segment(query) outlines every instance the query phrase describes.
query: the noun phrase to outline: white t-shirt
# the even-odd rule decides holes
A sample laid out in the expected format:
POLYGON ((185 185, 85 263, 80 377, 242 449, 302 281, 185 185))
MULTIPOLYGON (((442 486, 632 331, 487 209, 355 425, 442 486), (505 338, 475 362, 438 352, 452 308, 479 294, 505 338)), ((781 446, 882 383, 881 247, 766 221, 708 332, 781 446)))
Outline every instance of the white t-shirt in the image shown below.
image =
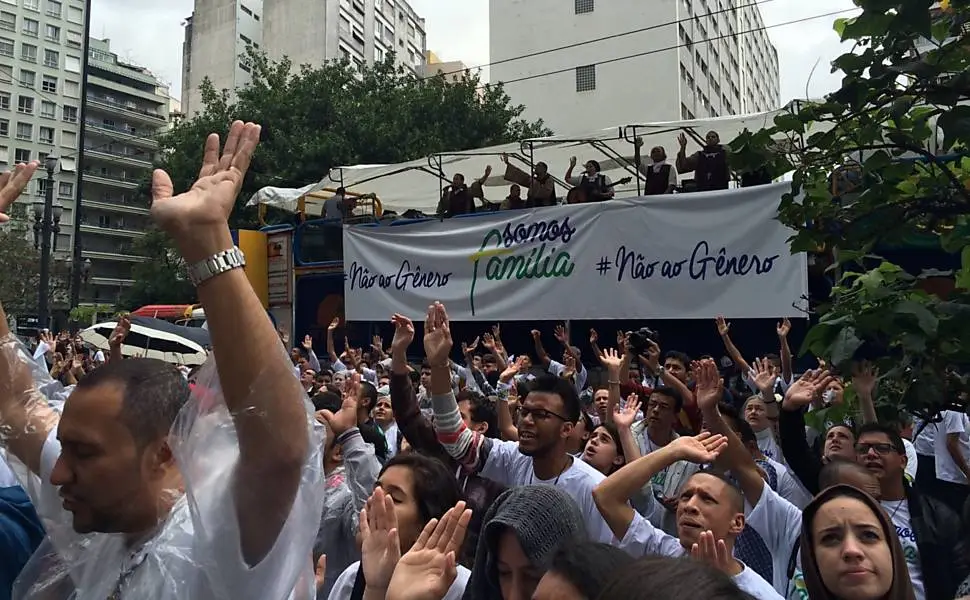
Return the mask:
POLYGON ((881 501, 881 504, 894 525, 897 535, 902 547, 916 599, 925 600, 925 595, 920 556, 915 533, 912 527, 907 499, 897 501, 881 501))
POLYGON ((324 201, 324 219, 341 219, 344 217, 343 210, 343 205, 345 200, 345 196, 333 196, 324 201))
POLYGON ((558 476, 547 480, 535 479, 532 457, 523 454, 519 451, 517 442, 502 441, 491 439, 491 447, 484 465, 480 471, 480 475, 508 486, 537 485, 541 484, 552 485, 559 488, 573 498, 583 515, 591 540, 604 543, 613 543, 614 536, 596 506, 592 496, 592 490, 606 477, 600 472, 580 459, 573 459, 571 465, 558 476))
POLYGON ((907 459, 907 463, 905 469, 905 473, 910 481, 915 481, 918 467, 918 460, 917 451, 913 443, 906 439, 902 438, 907 459))
MULTIPOLYGON (((343 571, 336 581, 327 600, 350 600, 358 571, 360 565, 359 561, 352 564, 343 571)), ((463 596, 467 583, 470 577, 470 571, 461 565, 457 565, 457 577, 442 600, 461 600, 463 596)))
POLYGON ((785 462, 783 455, 780 448, 775 439, 773 428, 770 426, 760 431, 755 432, 759 449, 766 457, 776 462, 784 464, 785 462))
POLYGON ((970 418, 967 414, 950 410, 943 412, 943 420, 939 423, 936 437, 934 442, 935 448, 935 466, 937 479, 948 482, 967 485, 968 481, 951 456, 946 446, 948 435, 955 434, 959 435, 959 444, 964 460, 970 460, 970 418))
POLYGON ((790 581, 787 574, 793 552, 800 535, 802 526, 802 511, 771 489, 766 483, 756 506, 750 507, 746 504, 746 526, 755 530, 764 542, 772 558, 773 587, 776 592, 786 596, 791 596, 790 581))
MULTIPOLYGON (((620 548, 636 558, 651 555, 659 555, 677 558, 687 555, 687 551, 681 544, 679 540, 655 527, 646 519, 638 513, 634 513, 634 517, 623 538, 619 543, 620 548)), ((781 596, 755 572, 742 563, 743 571, 737 575, 733 576, 734 583, 742 590, 753 596, 757 600, 781 600, 781 596)))
MULTIPOLYGON (((586 384, 588 376, 585 366, 579 363, 575 376, 575 380, 574 383, 577 391, 582 391, 586 384)), ((566 369, 565 365, 554 360, 551 359, 546 371, 558 377, 562 376, 566 369)))
MULTIPOLYGON (((24 486, 49 534, 21 574, 21 583, 30 585, 30 593, 16 599, 105 600, 118 588, 122 597, 167 600, 218 598, 300 599, 313 597, 314 581, 311 555, 316 529, 305 525, 319 520, 323 504, 324 489, 320 450, 310 452, 304 465, 301 483, 288 517, 272 549, 258 565, 250 569, 241 557, 239 525, 234 512, 231 480, 240 454, 229 414, 223 403, 205 413, 195 396, 184 408, 172 432, 173 448, 187 491, 175 504, 155 535, 136 548, 128 548, 123 534, 96 533, 84 535, 74 532, 72 514, 63 508, 58 488, 50 484, 51 473, 62 451, 54 429, 42 448, 39 484, 24 486), (48 595, 44 588, 69 577, 75 582, 76 596, 48 595)), ((311 434, 311 448, 323 447, 321 438, 311 434)))
POLYGON ((915 436, 913 443, 917 453, 926 456, 935 456, 935 440, 937 429, 937 423, 931 422, 923 426, 923 422, 919 419, 914 419, 913 431, 915 436))
POLYGON ((777 475, 777 493, 783 498, 796 507, 802 509, 810 503, 812 496, 795 476, 791 472, 787 466, 770 458, 766 457, 766 461, 773 467, 777 475))

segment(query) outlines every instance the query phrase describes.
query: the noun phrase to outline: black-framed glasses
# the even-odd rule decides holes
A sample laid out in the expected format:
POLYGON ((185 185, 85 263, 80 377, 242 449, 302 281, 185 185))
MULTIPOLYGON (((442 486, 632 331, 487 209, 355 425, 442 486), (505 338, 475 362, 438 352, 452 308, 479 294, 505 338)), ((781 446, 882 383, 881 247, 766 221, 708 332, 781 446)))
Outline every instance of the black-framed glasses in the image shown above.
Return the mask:
POLYGON ((875 450, 877 454, 884 456, 893 453, 897 453, 897 449, 890 443, 857 443, 855 446, 855 450, 858 455, 863 455, 868 454, 870 450, 875 450))
POLYGON ((524 406, 520 406, 519 411, 519 420, 523 419, 528 416, 532 416, 533 420, 538 421, 545 421, 552 417, 556 417, 564 422, 569 422, 571 420, 555 412, 540 408, 532 408, 524 406))

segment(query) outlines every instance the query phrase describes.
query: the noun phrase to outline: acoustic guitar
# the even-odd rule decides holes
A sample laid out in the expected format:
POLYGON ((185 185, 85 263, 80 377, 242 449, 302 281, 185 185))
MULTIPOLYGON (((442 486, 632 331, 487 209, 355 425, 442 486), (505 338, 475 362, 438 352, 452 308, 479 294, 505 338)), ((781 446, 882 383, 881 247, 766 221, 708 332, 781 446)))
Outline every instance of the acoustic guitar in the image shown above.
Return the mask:
MULTIPOLYGON (((577 204, 590 202, 587 191, 581 187, 573 187, 568 193, 566 199, 566 204, 577 204)), ((606 186, 608 190, 616 186, 629 184, 633 180, 632 177, 625 177, 606 186)))

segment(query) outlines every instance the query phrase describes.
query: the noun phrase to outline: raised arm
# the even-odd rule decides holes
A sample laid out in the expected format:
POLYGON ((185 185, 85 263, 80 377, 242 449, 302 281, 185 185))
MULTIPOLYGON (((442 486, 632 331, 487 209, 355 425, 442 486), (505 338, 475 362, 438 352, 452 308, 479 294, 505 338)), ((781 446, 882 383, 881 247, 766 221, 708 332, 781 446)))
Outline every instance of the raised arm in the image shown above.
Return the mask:
POLYGON ((725 348, 731 358, 739 368, 743 374, 747 374, 751 370, 751 366, 745 359, 733 343, 729 333, 730 323, 726 321, 724 317, 720 315, 715 318, 717 329, 725 348))
POLYGON ((329 359, 332 364, 340 363, 339 357, 336 352, 333 336, 334 336, 334 332, 339 325, 339 318, 334 318, 328 326, 326 334, 326 348, 329 359))
POLYGON ((683 174, 692 172, 696 169, 697 165, 696 155, 692 155, 688 156, 686 153, 687 143, 687 137, 682 133, 678 136, 679 146, 679 150, 676 159, 676 167, 679 174, 683 174))
POLYGON ((852 384, 857 396, 863 423, 873 423, 877 421, 877 416, 874 404, 874 393, 879 373, 878 370, 871 364, 867 362, 861 364, 853 364, 852 384))
POLYGON ((537 330, 532 330, 531 333, 534 341, 534 345, 538 361, 542 363, 544 367, 548 367, 551 361, 551 360, 543 346, 541 339, 541 333, 537 330))
POLYGON ((784 318, 777 326, 776 330, 779 338, 780 348, 779 354, 781 362, 781 377, 785 385, 791 384, 793 376, 792 356, 788 340, 788 335, 791 329, 791 324, 788 318, 784 318))
POLYGON ((391 344, 391 374, 390 390, 392 407, 395 419, 400 431, 414 450, 441 457, 449 457, 438 441, 431 423, 420 410, 410 378, 410 370, 406 357, 408 348, 413 340, 415 333, 412 321, 403 315, 395 314, 391 319, 396 329, 391 344))
MULTIPOLYGON (((240 456, 233 484, 233 493, 240 530, 243 557, 249 565, 257 565, 273 547, 291 510, 301 479, 302 469, 309 452, 309 420, 302 389, 271 322, 242 268, 232 268, 203 281, 198 287, 199 298, 206 312, 224 398, 238 435, 240 456)), ((261 134, 259 125, 234 122, 220 156, 220 137, 214 133, 207 139, 200 177, 188 192, 173 197, 173 183, 163 170, 153 172, 151 216, 161 228, 171 235, 188 265, 196 265, 234 248, 228 221, 261 134)))
MULTIPOLYGON (((57 426, 58 418, 34 383, 32 371, 33 360, 9 329, 7 317, 0 304, 0 444, 27 466, 32 472, 39 474, 42 448, 51 431, 57 426)), ((7 211, 27 186, 38 167, 38 163, 32 162, 28 164, 17 164, 14 170, 0 175, 0 224, 8 222, 7 211)), ((0 269, 3 269, 3 260, 7 257, 0 256, 0 269)))

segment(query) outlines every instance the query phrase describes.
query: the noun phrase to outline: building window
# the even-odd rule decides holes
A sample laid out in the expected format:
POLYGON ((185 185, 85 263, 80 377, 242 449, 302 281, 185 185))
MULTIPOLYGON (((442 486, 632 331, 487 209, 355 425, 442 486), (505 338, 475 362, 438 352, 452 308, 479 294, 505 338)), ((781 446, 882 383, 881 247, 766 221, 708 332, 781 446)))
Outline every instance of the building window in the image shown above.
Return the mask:
MULTIPOLYGON (((46 178, 37 179, 38 183, 37 194, 40 196, 46 196, 47 186, 47 182, 46 178)), ((40 155, 42 156, 41 160, 46 160, 46 155, 40 155)))
POLYGON ((23 0, 23 4, 24 8, 35 11, 40 11, 40 0, 23 0))
POLYGON ((67 20, 71 23, 81 25, 83 25, 84 20, 83 15, 83 9, 73 6, 68 5, 68 9, 67 20))
POLYGON ((594 0, 575 0, 575 14, 583 14, 590 13, 594 12, 594 0))
POLYGON ((9 137, 9 120, 5 119, 0 119, 0 137, 9 137))
POLYGON ((247 7, 245 5, 240 3, 240 5, 241 11, 250 16, 253 16, 253 12, 247 7))
POLYGON ((68 30, 67 35, 66 41, 69 46, 77 48, 81 48, 82 44, 82 35, 79 31, 68 30))
POLYGON ((20 80, 19 82, 20 86, 33 89, 36 84, 36 75, 34 72, 21 69, 20 74, 20 80))
POLYGON ((59 64, 59 54, 57 51, 49 50, 45 50, 44 66, 51 68, 58 68, 59 64))
POLYGON ((61 146, 69 148, 77 148, 77 133, 70 131, 61 131, 62 137, 61 146))
POLYGON ((23 24, 22 33, 27 36, 36 38, 39 34, 39 22, 33 19, 25 18, 23 24))
POLYGON ((576 67, 576 92, 582 92, 591 91, 596 89, 596 76, 595 65, 576 67))
POLYGON ((34 111, 34 98, 29 96, 22 96, 22 95, 18 97, 18 113, 32 115, 34 111))
POLYGON ((11 104, 11 94, 8 92, 0 92, 0 110, 5 110, 9 111, 11 104))
POLYGON ((0 64, 0 83, 13 83, 13 70, 12 66, 0 64))
MULTIPOLYGON (((6 146, 0 146, 0 163, 5 164, 9 162, 9 148, 6 146)), ((16 207, 18 205, 14 204, 12 208, 16 207)))
POLYGON ((0 12, 0 29, 8 31, 16 31, 16 14, 3 11, 4 12, 0 12))
POLYGON ((65 65, 64 67, 65 71, 73 73, 80 73, 80 69, 81 65, 80 57, 69 55, 67 55, 65 61, 65 65))
POLYGON ((21 58, 24 62, 35 63, 37 62, 38 50, 37 46, 25 43, 21 43, 21 58))
POLYGON ((76 123, 78 119, 78 108, 73 106, 69 106, 65 105, 62 109, 63 115, 63 121, 71 123, 76 123))
POLYGON ((374 53, 374 61, 377 63, 382 63, 385 59, 385 51, 381 48, 375 46, 374 53))
POLYGON ((55 103, 50 101, 42 100, 41 105, 40 112, 40 116, 44 118, 52 119, 56 118, 56 107, 55 103))
POLYGON ((65 80, 63 93, 66 97, 75 98, 79 98, 79 83, 74 81, 65 80))
POLYGON ((40 126, 39 131, 39 139, 40 143, 49 144, 53 145, 54 141, 55 130, 53 128, 40 126))
POLYGON ((62 6, 61 2, 54 0, 47 0, 47 5, 46 14, 49 16, 59 18, 62 16, 62 6))
POLYGON ((31 151, 28 149, 24 149, 17 148, 15 151, 15 163, 26 163, 30 162, 31 158, 31 151))
POLYGON ((59 182, 58 189, 58 195, 62 197, 72 197, 74 190, 74 184, 71 182, 59 182))
POLYGON ((57 78, 52 76, 44 75, 42 78, 42 88, 41 88, 43 92, 57 94, 57 78))
POLYGON ((10 57, 14 57, 14 41, 6 38, 0 38, 0 56, 10 57))
POLYGON ((33 141, 33 125, 29 123, 18 122, 17 125, 17 136, 16 136, 18 140, 29 141, 33 141))

